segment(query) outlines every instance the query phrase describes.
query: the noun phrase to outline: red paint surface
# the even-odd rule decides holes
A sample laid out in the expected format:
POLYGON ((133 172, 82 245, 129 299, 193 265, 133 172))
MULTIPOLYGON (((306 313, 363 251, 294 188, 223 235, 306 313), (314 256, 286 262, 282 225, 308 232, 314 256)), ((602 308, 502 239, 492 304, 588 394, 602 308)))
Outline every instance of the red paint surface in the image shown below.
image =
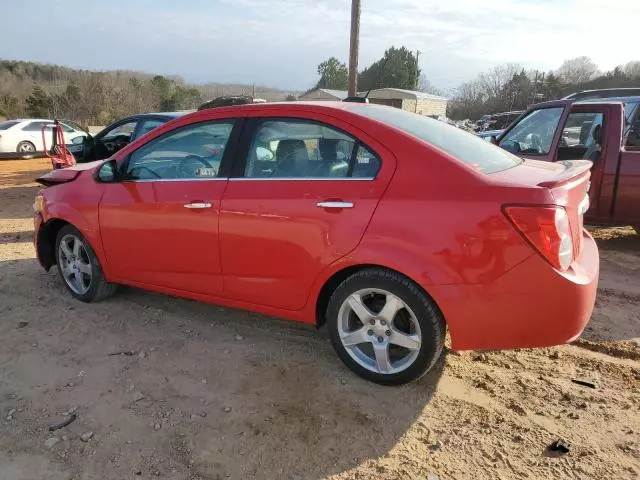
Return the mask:
POLYGON ((347 104, 319 104, 267 104, 206 110, 172 121, 119 151, 114 157, 119 162, 143 144, 176 127, 200 120, 249 116, 286 116, 315 119, 346 131, 373 149, 382 158, 382 168, 375 180, 219 180, 192 182, 97 183, 93 176, 98 166, 77 168, 83 172, 71 182, 44 189, 45 205, 43 221, 60 218, 76 226, 93 246, 110 281, 310 323, 316 323, 316 301, 325 282, 345 268, 363 265, 377 265, 395 269, 415 281, 433 298, 443 312, 456 349, 533 347, 570 341, 583 330, 594 305, 598 273, 598 255, 594 240, 583 231, 576 211, 590 180, 588 171, 567 179, 562 166, 533 161, 496 174, 485 175, 413 137, 349 112, 347 104), (556 271, 518 232, 502 213, 504 204, 564 205, 571 220, 576 258, 567 272, 556 271), (331 210, 316 207, 317 201, 340 200, 354 203, 353 209, 331 210), (212 202, 211 210, 183 209, 185 202, 212 202))

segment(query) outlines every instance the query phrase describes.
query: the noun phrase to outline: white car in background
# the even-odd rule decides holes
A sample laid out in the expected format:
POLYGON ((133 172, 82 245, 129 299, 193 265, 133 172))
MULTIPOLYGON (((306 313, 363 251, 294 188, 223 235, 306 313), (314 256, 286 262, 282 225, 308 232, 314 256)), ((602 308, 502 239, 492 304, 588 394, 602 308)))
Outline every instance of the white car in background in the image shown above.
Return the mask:
MULTIPOLYGON (((42 127, 47 126, 45 133, 45 138, 47 150, 51 145, 51 127, 53 124, 53 120, 45 119, 15 119, 0 122, 0 154, 5 154, 16 153, 21 156, 45 151, 42 139, 42 127)), ((60 123, 62 125, 65 144, 69 144, 82 143, 88 134, 82 127, 74 122, 66 120, 61 120, 60 123)))

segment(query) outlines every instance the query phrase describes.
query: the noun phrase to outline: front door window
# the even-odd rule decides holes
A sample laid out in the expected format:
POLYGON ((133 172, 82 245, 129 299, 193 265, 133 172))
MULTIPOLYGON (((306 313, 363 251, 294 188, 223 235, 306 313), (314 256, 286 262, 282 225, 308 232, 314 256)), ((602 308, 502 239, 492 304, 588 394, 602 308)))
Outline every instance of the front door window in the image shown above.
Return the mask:
POLYGON ((533 111, 516 124, 505 136, 500 142, 500 146, 506 150, 517 155, 544 155, 549 154, 553 140, 556 131, 563 111, 562 107, 555 108, 546 108, 533 111))
POLYGON ((200 179, 204 180, 217 177, 224 152, 234 125, 233 121, 213 121, 185 127, 153 140, 134 152, 130 158, 127 170, 127 178, 131 180, 164 180, 183 179, 187 180, 200 179))

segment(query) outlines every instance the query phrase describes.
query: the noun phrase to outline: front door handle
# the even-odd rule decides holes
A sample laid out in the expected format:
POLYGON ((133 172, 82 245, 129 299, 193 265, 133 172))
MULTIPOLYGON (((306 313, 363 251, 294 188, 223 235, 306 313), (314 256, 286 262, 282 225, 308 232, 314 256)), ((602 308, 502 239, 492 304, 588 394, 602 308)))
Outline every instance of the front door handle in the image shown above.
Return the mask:
POLYGON ((339 201, 326 201, 322 202, 318 202, 316 207, 323 208, 329 208, 338 209, 353 208, 354 206, 355 205, 351 202, 339 201))
POLYGON ((208 202, 192 202, 194 203, 189 203, 184 205, 185 208, 192 209, 207 209, 212 207, 212 204, 208 202))

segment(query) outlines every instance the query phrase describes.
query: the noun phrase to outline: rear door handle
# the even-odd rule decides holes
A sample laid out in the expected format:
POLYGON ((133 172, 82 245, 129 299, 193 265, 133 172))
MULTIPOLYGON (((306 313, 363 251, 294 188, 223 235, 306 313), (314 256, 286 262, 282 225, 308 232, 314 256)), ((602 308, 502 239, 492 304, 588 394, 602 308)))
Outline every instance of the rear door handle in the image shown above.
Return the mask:
POLYGON ((184 205, 185 208, 192 209, 207 209, 212 207, 212 204, 208 202, 192 202, 194 203, 189 203, 184 205))
POLYGON ((331 208, 338 209, 353 208, 354 206, 355 205, 351 202, 339 201, 326 201, 322 202, 318 202, 316 207, 323 208, 331 208))

